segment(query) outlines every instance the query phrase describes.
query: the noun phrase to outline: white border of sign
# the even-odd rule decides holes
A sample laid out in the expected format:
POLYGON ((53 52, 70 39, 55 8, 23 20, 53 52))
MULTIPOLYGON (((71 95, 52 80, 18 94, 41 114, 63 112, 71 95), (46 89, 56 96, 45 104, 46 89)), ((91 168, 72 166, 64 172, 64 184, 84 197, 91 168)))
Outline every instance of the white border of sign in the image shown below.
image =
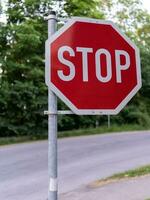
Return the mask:
POLYGON ((138 91, 141 87, 142 83, 141 80, 141 76, 140 57, 139 50, 135 44, 123 33, 120 30, 114 23, 110 21, 106 21, 88 18, 74 17, 73 17, 60 29, 54 34, 51 37, 51 38, 46 41, 45 48, 46 67, 45 72, 45 81, 47 85, 74 113, 80 115, 115 115, 119 113, 125 106, 130 100, 138 91), (50 78, 50 72, 51 74, 50 68, 51 64, 50 55, 50 46, 52 42, 53 42, 70 27, 76 22, 84 22, 100 24, 106 24, 112 26, 121 36, 131 47, 135 49, 136 55, 137 76, 137 84, 133 89, 115 109, 79 109, 75 107, 69 99, 65 96, 63 94, 51 81, 50 78))

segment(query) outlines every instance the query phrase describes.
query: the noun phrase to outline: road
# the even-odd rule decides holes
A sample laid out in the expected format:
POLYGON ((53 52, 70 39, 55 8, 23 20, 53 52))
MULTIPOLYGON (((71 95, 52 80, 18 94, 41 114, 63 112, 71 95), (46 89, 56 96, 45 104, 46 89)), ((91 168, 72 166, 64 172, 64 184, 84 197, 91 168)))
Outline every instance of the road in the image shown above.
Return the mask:
MULTIPOLYGON (((59 196, 61 200, 62 193, 66 193, 82 187, 90 182, 113 174, 114 173, 119 172, 147 164, 150 164, 150 131, 142 131, 144 132, 120 133, 122 134, 117 133, 104 135, 99 135, 80 137, 61 139, 58 142, 58 158, 59 196)), ((47 141, 40 141, 42 142, 27 143, 0 147, 0 199, 5 200, 46 200, 47 196, 47 141)))

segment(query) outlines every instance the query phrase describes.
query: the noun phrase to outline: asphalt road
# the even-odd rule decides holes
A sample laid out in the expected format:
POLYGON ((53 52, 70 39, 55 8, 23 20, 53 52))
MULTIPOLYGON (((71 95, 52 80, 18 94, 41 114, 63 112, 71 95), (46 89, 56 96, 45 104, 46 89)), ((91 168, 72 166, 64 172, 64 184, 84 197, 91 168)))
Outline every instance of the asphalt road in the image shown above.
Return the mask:
MULTIPOLYGON (((111 175, 114 173, 119 172, 147 164, 150 164, 150 131, 142 131, 144 132, 124 133, 118 134, 100 135, 72 138, 60 139, 58 142, 58 157, 59 195, 61 200, 61 194, 69 192, 79 188, 97 179, 111 175)), ((47 144, 46 140, 41 142, 27 143, 0 147, 0 199, 5 200, 46 200, 47 196, 48 179, 47 176, 47 144)))

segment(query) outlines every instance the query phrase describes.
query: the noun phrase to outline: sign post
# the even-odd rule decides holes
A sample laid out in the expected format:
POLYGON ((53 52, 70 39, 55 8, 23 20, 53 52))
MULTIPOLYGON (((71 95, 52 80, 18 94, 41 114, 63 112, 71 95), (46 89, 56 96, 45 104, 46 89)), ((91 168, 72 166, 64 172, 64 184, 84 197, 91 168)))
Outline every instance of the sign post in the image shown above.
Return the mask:
MULTIPOLYGON (((48 86, 48 112, 49 110, 48 117, 48 180, 49 184, 48 193, 48 200, 57 200, 57 100, 56 96, 48 86)), ((48 38, 52 38, 51 37, 54 33, 56 30, 56 21, 57 21, 55 12, 51 11, 50 14, 47 19, 48 21, 48 38)))

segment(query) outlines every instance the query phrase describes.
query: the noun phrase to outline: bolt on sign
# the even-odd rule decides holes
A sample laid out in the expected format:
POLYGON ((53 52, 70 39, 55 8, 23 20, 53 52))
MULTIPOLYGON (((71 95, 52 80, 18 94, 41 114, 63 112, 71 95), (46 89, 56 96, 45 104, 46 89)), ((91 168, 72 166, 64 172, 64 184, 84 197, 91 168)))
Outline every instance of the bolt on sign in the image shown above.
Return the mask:
POLYGON ((115 24, 109 21, 102 21, 100 20, 80 18, 76 17, 71 19, 58 31, 49 39, 46 42, 46 83, 55 94, 76 114, 82 115, 111 114, 118 114, 122 109, 138 91, 141 86, 141 75, 139 51, 135 44, 125 35, 123 34, 115 24))

